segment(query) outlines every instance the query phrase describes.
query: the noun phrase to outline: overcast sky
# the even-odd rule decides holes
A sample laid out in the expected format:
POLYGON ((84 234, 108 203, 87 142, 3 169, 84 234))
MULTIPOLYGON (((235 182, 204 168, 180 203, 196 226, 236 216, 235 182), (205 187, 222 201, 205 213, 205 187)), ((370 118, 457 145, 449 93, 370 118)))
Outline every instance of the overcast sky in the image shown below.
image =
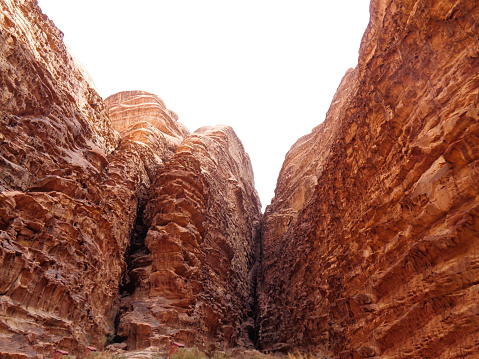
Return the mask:
POLYGON ((257 189, 264 207, 269 204, 273 196, 278 174, 286 154, 295 141, 323 121, 333 96, 346 70, 356 65, 361 38, 369 20, 369 0, 200 0, 80 0, 38 0, 40 7, 65 35, 64 41, 89 72, 103 98, 120 91, 131 90, 144 90, 160 95, 168 108, 178 113, 180 121, 192 132, 201 126, 223 124, 232 126, 242 142, 252 161, 257 189))

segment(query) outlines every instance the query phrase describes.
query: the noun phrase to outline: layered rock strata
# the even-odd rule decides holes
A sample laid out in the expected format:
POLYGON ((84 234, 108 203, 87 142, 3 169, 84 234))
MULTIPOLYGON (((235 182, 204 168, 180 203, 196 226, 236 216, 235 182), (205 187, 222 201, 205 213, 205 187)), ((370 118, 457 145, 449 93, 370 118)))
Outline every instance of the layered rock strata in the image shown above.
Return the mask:
MULTIPOLYGON (((177 114, 167 108, 162 99, 156 95, 143 91, 125 91, 110 96, 105 99, 105 103, 109 110, 110 117, 112 120, 113 128, 120 133, 134 129, 140 129, 140 131, 135 131, 135 135, 140 142, 151 142, 151 140, 146 138, 151 138, 151 129, 155 132, 153 136, 154 141, 160 142, 162 147, 164 144, 170 152, 168 158, 173 154, 177 146, 181 143, 183 138, 190 133, 185 126, 178 122, 178 118, 177 114), (161 142, 156 139, 161 137, 161 142)), ((164 149, 154 149, 160 154, 164 153, 164 149)))
POLYGON ((362 41, 358 66, 345 76, 325 121, 295 145, 288 154, 279 178, 276 196, 265 214, 262 280, 260 287, 260 345, 265 349, 309 349, 336 358, 471 358, 479 356, 478 287, 478 184, 477 180, 479 124, 478 120, 479 92, 479 5, 476 1, 373 0, 371 4, 371 20, 362 41))
POLYGON ((154 345, 167 346, 172 338, 207 349, 250 344, 249 335, 254 336, 254 283, 256 250, 259 238, 260 204, 254 185, 251 163, 240 142, 230 127, 203 128, 191 135, 157 95, 139 91, 121 92, 101 101, 88 75, 73 59, 62 42, 62 34, 40 10, 34 1, 4 1, 1 5, 0 60, 1 79, 0 116, 0 358, 50 357, 57 348, 81 356, 89 344, 101 348, 111 339, 125 339, 129 350, 154 345))
POLYGON ((62 42, 62 33, 42 14, 35 1, 2 1, 0 21, 0 357, 5 358, 49 357, 56 348, 81 355, 87 345, 103 347, 108 332, 131 350, 153 346, 166 346, 172 339, 209 350, 251 345, 259 334, 259 347, 269 350, 308 350, 337 358, 473 358, 479 356, 478 287, 478 194, 479 90, 479 4, 464 0, 372 0, 370 24, 362 41, 358 66, 345 75, 324 122, 292 146, 280 174, 274 200, 267 209, 260 242, 260 204, 255 191, 250 161, 233 130, 225 126, 203 128, 191 135, 157 96, 141 91, 122 92, 107 99, 110 115, 85 71, 71 57, 62 42), (255 287, 258 251, 262 250, 260 283, 255 287))
POLYGON ((122 137, 114 130, 103 102, 96 92, 86 73, 69 54, 62 41, 62 34, 40 10, 34 1, 8 1, 1 2, 0 63, 0 167, 0 354, 1 358, 48 356, 56 349, 66 350, 73 354, 82 354, 87 345, 103 347, 107 333, 112 331, 119 284, 127 266, 123 257, 128 249, 141 198, 150 184, 156 171, 172 153, 171 137, 178 136, 177 143, 186 132, 180 124, 167 142, 155 126, 157 119, 125 129, 122 137))
POLYGON ((1 69, 0 182, 0 349, 2 357, 8 353, 21 352, 30 356, 36 353, 50 353, 56 345, 76 349, 80 343, 85 345, 98 342, 107 329, 108 312, 116 295, 116 285, 122 273, 122 250, 128 242, 128 218, 111 211, 115 204, 103 202, 102 174, 108 157, 118 144, 118 136, 112 129, 101 100, 67 51, 62 42, 62 34, 41 12, 34 2, 3 1, 1 5, 0 62, 1 69), (103 255, 112 258, 104 262, 103 255))
POLYGON ((249 335, 254 336, 254 280, 260 225, 260 204, 255 188, 250 160, 230 126, 202 127, 184 140, 170 160, 158 175, 150 190, 143 221, 148 231, 144 240, 145 248, 133 255, 129 276, 132 290, 124 296, 118 322, 117 336, 119 340, 125 340, 129 350, 139 349, 151 346, 167 346, 171 340, 183 342, 188 346, 198 346, 206 350, 222 349, 238 345, 251 346, 249 335))

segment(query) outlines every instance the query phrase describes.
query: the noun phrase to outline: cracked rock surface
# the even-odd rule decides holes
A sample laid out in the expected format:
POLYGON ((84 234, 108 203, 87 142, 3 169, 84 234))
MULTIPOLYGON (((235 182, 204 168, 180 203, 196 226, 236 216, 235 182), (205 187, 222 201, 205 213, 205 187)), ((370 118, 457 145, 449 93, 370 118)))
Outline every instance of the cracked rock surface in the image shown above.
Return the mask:
POLYGON ((260 203, 255 189, 251 164, 240 142, 230 127, 201 128, 192 135, 158 96, 142 91, 121 92, 102 101, 87 73, 68 52, 62 41, 63 35, 40 10, 35 1, 3 1, 1 5, 0 62, 2 90, 0 100, 0 356, 6 358, 49 357, 57 348, 81 357, 88 345, 102 348, 112 340, 123 341, 122 347, 132 350, 157 345, 167 347, 171 338, 204 348, 250 345, 249 335, 255 328, 251 310, 260 220, 260 203))
POLYGON ((157 176, 150 189, 143 220, 147 232, 144 239, 144 246, 132 255, 132 265, 129 271, 132 293, 123 297, 117 335, 127 339, 129 349, 139 349, 151 346, 167 346, 171 340, 182 342, 189 346, 195 345, 209 350, 227 348, 233 346, 251 346, 249 336, 255 329, 252 311, 254 287, 252 277, 256 275, 256 261, 260 230, 260 203, 254 185, 251 163, 241 143, 230 127, 226 126, 203 127, 190 135, 178 146, 174 155, 157 176))
POLYGON ((371 19, 362 41, 357 68, 346 71, 324 122, 296 142, 286 156, 273 200, 262 217, 249 157, 232 128, 226 126, 202 127, 191 134, 157 95, 142 91, 124 91, 102 101, 87 73, 69 53, 62 41, 63 35, 32 0, 0 1, 0 355, 2 359, 49 358, 57 348, 81 357, 88 345, 102 349, 108 344, 139 353, 165 351, 172 340, 210 352, 235 347, 287 352, 305 350, 327 358, 476 358, 479 354, 478 287, 479 175, 479 4, 471 0, 372 0, 371 19))
POLYGON ((358 66, 345 75, 324 122, 296 143, 288 154, 279 177, 275 197, 265 214, 263 233, 263 276, 260 288, 260 346, 264 349, 293 350, 300 347, 318 351, 335 358, 474 358, 479 354, 478 289, 478 176, 479 36, 478 28, 479 6, 475 1, 436 1, 372 0, 371 5, 371 20, 362 40, 358 66))

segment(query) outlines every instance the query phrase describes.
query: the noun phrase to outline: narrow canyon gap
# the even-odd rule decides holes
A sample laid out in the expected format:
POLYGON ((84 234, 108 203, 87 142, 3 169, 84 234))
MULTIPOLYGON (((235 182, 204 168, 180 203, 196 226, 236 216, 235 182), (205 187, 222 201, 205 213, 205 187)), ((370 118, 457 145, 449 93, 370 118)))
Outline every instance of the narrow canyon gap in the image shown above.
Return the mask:
POLYGON ((165 349, 173 339, 209 352, 236 347, 288 352, 303 350, 330 358, 473 358, 479 356, 478 219, 479 4, 471 0, 372 0, 371 19, 362 40, 357 68, 346 71, 324 122, 296 142, 286 156, 273 199, 262 217, 249 158, 234 131, 228 126, 205 127, 191 133, 157 95, 141 91, 125 91, 101 100, 85 70, 76 63, 61 40, 63 35, 32 0, 3 0, 0 4, 0 122, 0 356, 10 359, 48 357, 59 348, 81 357, 90 344, 101 349, 112 341, 128 350, 151 348, 165 349))

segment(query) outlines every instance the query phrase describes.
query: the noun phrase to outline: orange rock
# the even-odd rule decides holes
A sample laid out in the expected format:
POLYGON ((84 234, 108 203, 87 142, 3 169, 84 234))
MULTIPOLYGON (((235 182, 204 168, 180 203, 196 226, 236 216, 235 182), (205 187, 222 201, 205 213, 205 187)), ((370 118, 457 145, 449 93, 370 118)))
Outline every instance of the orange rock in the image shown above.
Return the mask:
POLYGON ((187 130, 175 120, 168 124, 171 132, 167 137, 153 125, 164 120, 143 117, 142 121, 118 134, 114 129, 106 108, 85 71, 76 63, 61 40, 63 35, 41 11, 34 1, 8 1, 1 2, 0 60, 1 86, 0 107, 0 274, 0 348, 2 357, 25 353, 30 357, 36 354, 50 357, 58 346, 75 355, 83 355, 86 347, 92 343, 101 348, 113 323, 119 285, 127 266, 124 257, 130 245, 131 235, 147 189, 166 159, 173 154, 175 143, 180 143, 187 130))
POLYGON ((324 122, 291 147, 280 174, 274 199, 262 221, 249 158, 230 126, 203 127, 191 135, 158 96, 140 91, 121 92, 101 101, 86 71, 77 64, 62 42, 62 33, 42 14, 35 1, 4 1, 0 5, 0 89, 0 354, 2 358, 50 357, 58 347, 80 357, 91 344, 101 349, 114 328, 115 349, 135 350, 157 345, 165 350, 173 340, 208 351, 234 346, 251 347, 257 339, 263 349, 286 351, 301 349, 338 358, 380 357, 385 358, 458 358, 479 356, 477 265, 479 136, 478 26, 479 6, 475 1, 438 1, 372 0, 371 20, 362 42, 358 66, 346 73, 324 122))
POLYGON ((478 197, 477 166, 479 86, 477 72, 479 47, 478 28, 479 4, 473 1, 391 1, 373 0, 371 4, 371 20, 362 42, 358 66, 346 74, 328 113, 326 121, 296 143, 288 154, 279 178, 275 198, 265 215, 263 230, 264 253, 260 296, 260 342, 263 349, 300 348, 323 353, 329 357, 434 358, 475 357, 479 356, 479 327, 476 302, 479 298, 476 283, 478 197))
MULTIPOLYGON (((171 159, 159 173, 150 190, 144 221, 149 230, 145 236, 145 248, 137 254, 136 265, 130 269, 134 289, 131 295, 122 299, 124 309, 120 318, 119 333, 126 333, 126 328, 139 319, 152 325, 150 343, 168 343, 165 337, 183 342, 188 346, 198 346, 210 350, 221 345, 231 346, 248 343, 248 333, 241 330, 241 323, 251 310, 252 276, 254 272, 255 252, 259 240, 260 204, 255 190, 251 165, 241 143, 231 128, 223 125, 212 128, 203 128, 188 136, 180 145, 171 159)), ((129 350, 141 349, 140 344, 130 339, 140 334, 120 334, 127 337, 129 350)))

